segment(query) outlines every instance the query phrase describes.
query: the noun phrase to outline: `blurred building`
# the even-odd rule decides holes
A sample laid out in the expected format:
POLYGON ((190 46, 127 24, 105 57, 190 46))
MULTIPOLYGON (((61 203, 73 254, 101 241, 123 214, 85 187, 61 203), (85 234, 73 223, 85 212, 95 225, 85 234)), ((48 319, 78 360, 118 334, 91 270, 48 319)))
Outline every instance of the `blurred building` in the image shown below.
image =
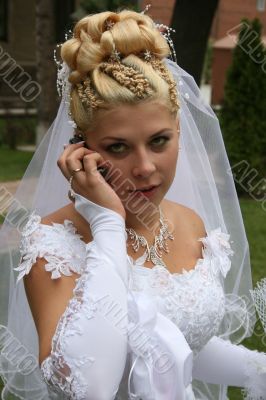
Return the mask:
POLYGON ((25 106, 16 91, 12 89, 9 84, 9 78, 12 82, 11 72, 16 66, 20 66, 25 73, 24 79, 29 75, 34 79, 36 79, 35 44, 35 4, 34 0, 29 0, 22 6, 19 0, 1 1, 0 4, 0 87, 0 112, 3 113, 10 109, 20 108, 25 106))
POLYGON ((266 28, 266 0, 220 0, 218 8, 212 26, 211 37, 218 40, 227 36, 227 32, 239 24, 242 18, 245 17, 249 19, 259 18, 265 30, 266 28))
MULTIPOLYGON (((34 112, 34 102, 25 102, 14 89, 19 87, 23 82, 23 72, 25 77, 30 76, 32 80, 36 80, 35 44, 36 39, 35 20, 35 0, 24 2, 20 0, 0 0, 0 115, 26 113, 34 112), (12 65, 13 60, 17 67, 15 76, 8 75, 8 66, 12 65)), ((238 25, 243 17, 251 18, 258 17, 261 21, 266 33, 266 0, 220 0, 219 5, 213 23, 210 36, 214 40, 213 49, 212 82, 212 104, 216 105, 221 103, 223 96, 223 90, 226 71, 232 60, 232 53, 235 43, 228 35, 228 31, 238 25)), ((79 0, 58 0, 54 2, 56 21, 56 43, 62 42, 65 28, 69 22, 69 17, 79 3, 79 0)), ((148 3, 152 5, 149 14, 158 22, 170 25, 175 4, 175 0, 138 0, 139 8, 143 10, 148 3)))
POLYGON ((262 33, 263 35, 262 39, 266 47, 266 0, 233 0, 221 0, 215 17, 213 23, 211 34, 212 39, 214 39, 213 48, 212 73, 212 85, 211 104, 214 106, 218 106, 222 104, 224 93, 224 86, 226 78, 226 73, 230 64, 231 64, 233 51, 236 44, 238 27, 243 17, 250 19, 258 18, 261 22, 263 27, 262 33))
MULTIPOLYGON (((261 21, 265 29, 266 27, 266 0, 220 0, 213 22, 210 36, 214 39, 220 39, 226 36, 227 32, 235 26, 238 25, 243 17, 251 19, 258 17, 261 21)), ((149 12, 153 18, 165 24, 170 25, 175 4, 175 0, 144 0, 140 2, 142 9, 149 4, 151 4, 151 8, 149 12)))
MULTIPOLYGON (((212 82, 211 103, 214 106, 219 106, 223 100, 224 86, 226 76, 226 72, 232 60, 232 53, 235 46, 236 38, 232 33, 229 36, 228 32, 232 30, 240 24, 241 20, 245 17, 249 19, 259 18, 263 26, 264 36, 266 33, 266 0, 220 0, 213 22, 210 37, 213 42, 212 82)), ((175 0, 145 0, 143 3, 143 8, 148 4, 152 5, 150 12, 154 19, 170 26, 175 2, 175 0)), ((263 40, 266 46, 266 37, 263 37, 263 40)))
MULTIPOLYGON (((21 88, 28 82, 36 82, 36 35, 35 12, 35 0, 29 0, 25 2, 19 0, 1 0, 0 3, 0 115, 8 116, 13 114, 15 116, 36 114, 36 105, 34 101, 27 102, 21 95, 21 88)), ((58 0, 54 2, 56 21, 55 44, 63 40, 63 33, 69 20, 69 15, 75 10, 75 0, 58 0)))

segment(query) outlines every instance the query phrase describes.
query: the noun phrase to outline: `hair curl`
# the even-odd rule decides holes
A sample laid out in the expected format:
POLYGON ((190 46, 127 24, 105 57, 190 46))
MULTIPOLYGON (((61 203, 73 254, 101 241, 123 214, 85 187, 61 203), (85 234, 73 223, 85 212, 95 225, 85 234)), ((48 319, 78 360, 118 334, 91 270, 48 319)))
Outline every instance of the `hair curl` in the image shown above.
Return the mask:
POLYGON ((176 113, 179 107, 176 90, 175 82, 162 60, 170 54, 168 43, 155 26, 150 16, 127 10, 116 13, 109 11, 87 16, 79 21, 74 28, 73 37, 65 42, 61 48, 61 57, 67 63, 71 70, 69 81, 72 85, 70 107, 71 114, 79 129, 84 132, 93 126, 94 114, 98 108, 109 109, 120 104, 135 104, 144 100, 155 100, 159 99, 167 105, 172 113, 176 113), (111 60, 110 58, 114 49, 121 54, 121 61, 117 62, 111 60), (152 61, 146 61, 143 57, 144 51, 149 51, 152 55, 152 61))

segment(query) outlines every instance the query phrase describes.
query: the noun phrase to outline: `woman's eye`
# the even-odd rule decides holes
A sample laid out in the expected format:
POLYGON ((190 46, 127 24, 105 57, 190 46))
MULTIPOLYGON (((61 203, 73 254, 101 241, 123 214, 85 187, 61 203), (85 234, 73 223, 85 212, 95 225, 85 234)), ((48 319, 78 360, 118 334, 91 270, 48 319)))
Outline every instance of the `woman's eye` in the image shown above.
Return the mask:
MULTIPOLYGON (((125 149, 127 146, 123 143, 116 143, 107 147, 107 151, 114 153, 122 153, 125 149)), ((166 144, 166 142, 170 140, 170 138, 166 136, 161 136, 154 139, 153 139, 151 143, 157 147, 159 147, 165 144, 166 144)))
POLYGON ((120 149, 122 145, 122 149, 124 145, 125 146, 123 143, 116 143, 114 144, 113 144, 107 147, 107 151, 109 151, 115 153, 119 153, 122 151, 119 151, 119 147, 120 149))
POLYGON ((169 139, 170 138, 165 136, 161 136, 156 138, 152 141, 155 142, 156 147, 157 145, 161 146, 159 145, 164 145, 169 139))

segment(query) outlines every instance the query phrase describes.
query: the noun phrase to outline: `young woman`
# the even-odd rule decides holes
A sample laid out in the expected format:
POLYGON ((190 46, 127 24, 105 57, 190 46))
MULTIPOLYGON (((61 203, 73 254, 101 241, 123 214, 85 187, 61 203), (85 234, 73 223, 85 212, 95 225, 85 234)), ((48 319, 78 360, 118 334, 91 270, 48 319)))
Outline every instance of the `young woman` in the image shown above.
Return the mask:
POLYGON ((254 308, 249 291, 252 287, 247 243, 238 202, 217 119, 209 107, 201 101, 198 89, 190 76, 169 60, 170 50, 166 38, 147 15, 125 10, 118 13, 107 12, 89 16, 76 23, 72 37, 62 45, 61 54, 64 62, 60 75, 63 98, 56 120, 37 151, 20 189, 27 197, 17 197, 32 211, 21 233, 19 266, 13 269, 20 272, 8 312, 8 329, 38 360, 38 366, 9 368, 14 361, 4 352, 1 359, 5 391, 26 399, 124 400, 128 399, 159 400, 226 399, 227 385, 243 387, 247 399, 266 399, 266 354, 249 350, 238 343, 252 332, 255 323, 254 308), (67 123, 68 118, 74 126, 77 142, 62 146, 73 131, 67 123), (71 202, 67 201, 67 182, 71 202))

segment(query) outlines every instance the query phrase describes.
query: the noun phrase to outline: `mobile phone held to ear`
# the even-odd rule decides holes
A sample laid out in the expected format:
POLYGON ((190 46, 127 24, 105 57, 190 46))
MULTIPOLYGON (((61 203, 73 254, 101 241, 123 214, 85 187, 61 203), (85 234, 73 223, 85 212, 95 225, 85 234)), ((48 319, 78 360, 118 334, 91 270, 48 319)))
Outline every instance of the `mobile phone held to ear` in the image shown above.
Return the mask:
MULTIPOLYGON (((74 144, 79 142, 82 141, 82 137, 79 136, 75 136, 70 139, 69 140, 69 144, 74 144)), ((108 168, 106 167, 99 167, 96 169, 100 172, 104 179, 105 179, 106 175, 108 171, 108 168)), ((84 143, 84 147, 88 148, 89 150, 89 148, 86 143, 84 143)))

